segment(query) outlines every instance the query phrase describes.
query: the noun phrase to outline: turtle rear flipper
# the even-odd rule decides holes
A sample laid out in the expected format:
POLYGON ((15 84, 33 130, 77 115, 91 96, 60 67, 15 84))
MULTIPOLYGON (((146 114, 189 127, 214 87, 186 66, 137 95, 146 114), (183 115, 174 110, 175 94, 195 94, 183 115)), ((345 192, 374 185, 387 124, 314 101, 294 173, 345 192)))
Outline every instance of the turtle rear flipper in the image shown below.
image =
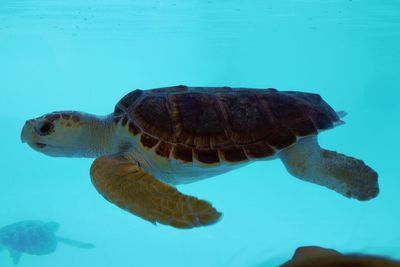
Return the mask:
POLYGON ((218 221, 221 216, 221 214, 207 202, 181 193, 175 188, 160 181, 145 171, 131 160, 121 155, 107 156, 96 159, 92 165, 91 170, 92 181, 96 188, 106 199, 120 207, 155 224, 159 223, 173 226, 177 228, 190 228, 212 224, 218 221))
POLYGON ((10 248, 9 251, 10 257, 12 258, 14 265, 17 265, 20 261, 22 254, 21 252, 10 248))
POLYGON ((58 241, 68 245, 80 248, 90 249, 96 247, 93 244, 89 243, 82 242, 66 238, 61 237, 57 237, 57 239, 58 241))
POLYGON ((282 161, 289 172, 296 177, 306 181, 321 185, 333 190, 349 198, 355 198, 359 200, 368 200, 377 196, 379 192, 378 179, 377 173, 362 161, 336 152, 323 149, 319 147, 316 136, 301 138, 296 144, 280 152, 279 156, 282 161))

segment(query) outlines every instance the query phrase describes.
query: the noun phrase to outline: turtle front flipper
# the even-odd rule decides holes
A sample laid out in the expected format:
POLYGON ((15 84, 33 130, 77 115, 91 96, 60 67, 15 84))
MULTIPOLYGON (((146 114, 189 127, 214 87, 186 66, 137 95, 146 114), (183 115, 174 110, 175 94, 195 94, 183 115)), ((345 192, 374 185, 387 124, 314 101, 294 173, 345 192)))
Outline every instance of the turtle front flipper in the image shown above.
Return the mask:
POLYGON ((173 226, 177 228, 190 228, 208 225, 215 223, 222 215, 207 202, 191 196, 184 195, 171 186, 160 181, 151 175, 145 172, 138 164, 127 158, 121 155, 99 157, 92 163, 91 172, 92 181, 98 191, 109 201, 124 209, 153 223, 159 223, 173 226))
POLYGON ((362 161, 336 152, 323 149, 319 147, 316 136, 302 138, 294 145, 280 152, 279 156, 290 173, 296 177, 306 181, 321 185, 333 190, 349 198, 355 198, 359 200, 368 200, 377 196, 379 192, 378 179, 378 174, 362 161))
POLYGON ((21 252, 10 248, 9 251, 10 256, 12 259, 14 265, 17 265, 20 261, 22 254, 21 252))

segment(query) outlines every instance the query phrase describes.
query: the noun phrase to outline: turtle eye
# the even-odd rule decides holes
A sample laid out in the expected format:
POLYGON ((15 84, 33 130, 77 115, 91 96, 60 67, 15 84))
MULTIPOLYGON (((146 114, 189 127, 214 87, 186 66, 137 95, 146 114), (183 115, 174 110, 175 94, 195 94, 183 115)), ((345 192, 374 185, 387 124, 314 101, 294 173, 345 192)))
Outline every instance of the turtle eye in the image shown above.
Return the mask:
POLYGON ((47 121, 42 124, 42 125, 39 129, 39 134, 43 136, 47 135, 51 133, 53 131, 54 127, 53 123, 47 121))

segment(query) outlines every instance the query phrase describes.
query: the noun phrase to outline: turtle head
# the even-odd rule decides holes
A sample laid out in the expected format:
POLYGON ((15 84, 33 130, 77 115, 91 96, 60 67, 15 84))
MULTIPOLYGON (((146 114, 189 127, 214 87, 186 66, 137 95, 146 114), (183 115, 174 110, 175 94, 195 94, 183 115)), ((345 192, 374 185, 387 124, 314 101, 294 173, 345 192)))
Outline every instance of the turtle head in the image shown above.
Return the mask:
POLYGON ((82 149, 84 149, 82 142, 88 138, 85 138, 85 121, 83 113, 70 111, 66 112, 53 112, 37 118, 26 121, 26 122, 22 130, 21 136, 22 142, 26 142, 29 146, 35 150, 50 156, 79 156, 82 149))

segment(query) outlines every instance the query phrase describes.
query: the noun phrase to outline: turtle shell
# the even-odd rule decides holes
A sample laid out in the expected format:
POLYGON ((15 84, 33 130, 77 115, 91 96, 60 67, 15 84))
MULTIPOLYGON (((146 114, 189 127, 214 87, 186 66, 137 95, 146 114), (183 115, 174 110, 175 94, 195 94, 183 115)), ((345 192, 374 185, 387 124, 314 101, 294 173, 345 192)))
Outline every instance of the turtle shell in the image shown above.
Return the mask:
POLYGON ((279 91, 275 89, 261 89, 218 87, 190 87, 182 86, 177 86, 147 90, 135 90, 123 97, 116 106, 114 111, 115 123, 122 121, 122 125, 127 127, 134 136, 140 135, 140 141, 144 147, 154 149, 157 154, 167 158, 171 156, 177 159, 189 162, 193 161, 193 157, 203 163, 216 163, 222 160, 230 162, 236 162, 254 158, 264 158, 273 156, 276 152, 295 143, 298 137, 316 134, 320 131, 334 127, 340 120, 336 112, 317 94, 289 91, 279 91))
POLYGON ((46 223, 39 221, 23 221, 4 227, 0 229, 0 243, 17 251, 35 255, 42 255, 47 254, 52 252, 56 249, 57 243, 57 239, 54 233, 56 229, 53 227, 55 223, 46 223))

